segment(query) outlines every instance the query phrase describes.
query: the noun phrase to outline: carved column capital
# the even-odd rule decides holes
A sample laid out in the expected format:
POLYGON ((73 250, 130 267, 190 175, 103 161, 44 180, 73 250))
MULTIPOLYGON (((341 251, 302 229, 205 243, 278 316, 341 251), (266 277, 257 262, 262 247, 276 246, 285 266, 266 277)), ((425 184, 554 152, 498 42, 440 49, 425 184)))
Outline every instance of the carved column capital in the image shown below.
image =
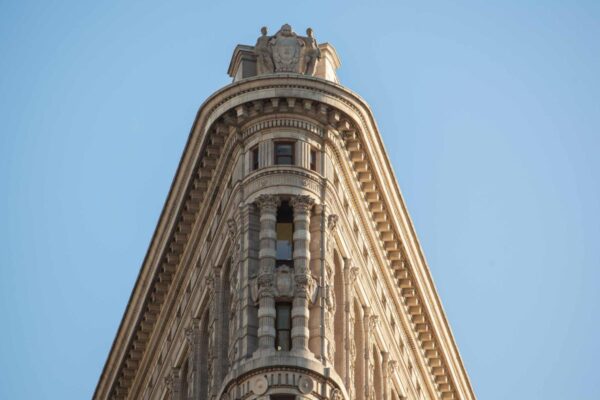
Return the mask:
POLYGON ((336 214, 330 214, 327 218, 327 228, 332 231, 337 227, 337 224, 339 220, 339 216, 336 214))
POLYGON ((356 281, 358 277, 359 273, 359 268, 353 265, 352 259, 348 258, 344 258, 345 267, 344 270, 346 277, 347 282, 349 285, 353 285, 356 281))
POLYGON ((262 212, 276 212, 279 205, 280 201, 279 197, 274 195, 268 195, 264 194, 259 196, 256 200, 256 204, 262 212))
POLYGON ((371 331, 375 329, 379 320, 379 319, 378 315, 371 315, 369 318, 369 328, 371 331))
POLYGON ((185 329, 185 336, 187 341, 190 346, 193 346, 195 343, 195 338, 196 336, 199 332, 200 324, 200 320, 196 318, 193 318, 189 326, 185 329))
POLYGON ((295 213, 302 212, 309 212, 313 205, 314 205, 315 201, 311 196, 305 195, 300 195, 292 197, 290 201, 290 205, 294 210, 295 213))
POLYGON ((395 360, 389 360, 388 362, 388 366, 390 375, 391 375, 395 374, 398 366, 398 362, 395 360))
POLYGON ((181 372, 179 368, 174 367, 170 373, 164 378, 164 382, 168 392, 172 394, 176 394, 179 392, 179 388, 181 377, 181 372))
POLYGON ((234 218, 227 219, 228 235, 229 240, 233 241, 235 238, 237 234, 238 230, 237 224, 234 218))

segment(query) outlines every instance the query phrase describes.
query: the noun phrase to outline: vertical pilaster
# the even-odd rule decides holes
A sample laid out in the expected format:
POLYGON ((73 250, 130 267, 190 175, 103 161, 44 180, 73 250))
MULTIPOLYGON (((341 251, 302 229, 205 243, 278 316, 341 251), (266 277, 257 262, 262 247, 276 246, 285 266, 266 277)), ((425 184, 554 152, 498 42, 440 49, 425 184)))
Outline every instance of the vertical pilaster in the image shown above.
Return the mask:
POLYGON ((188 393, 191 398, 194 399, 199 397, 200 373, 199 374, 201 360, 200 355, 201 350, 200 329, 200 321, 197 319, 193 319, 189 328, 187 328, 185 332, 187 341, 190 348, 190 354, 189 358, 190 360, 188 368, 189 372, 189 376, 188 383, 189 381, 188 393))
POLYGON ((224 366, 226 363, 222 349, 226 347, 225 339, 226 335, 223 329, 223 318, 225 318, 225 314, 223 308, 223 300, 224 296, 223 291, 223 279, 222 275, 223 269, 221 265, 215 265, 213 268, 213 282, 212 311, 213 309, 212 329, 214 337, 214 349, 212 353, 214 358, 213 373, 213 391, 217 391, 222 381, 224 366))
POLYGON ((165 384, 169 393, 169 399, 174 400, 184 400, 182 396, 181 389, 181 372, 179 368, 173 368, 170 374, 165 377, 165 384))
POLYGON ((388 385, 389 377, 388 365, 389 361, 389 354, 386 350, 381 352, 382 362, 381 370, 382 372, 382 383, 383 399, 381 400, 386 400, 390 399, 389 388, 389 383, 388 385))
POLYGON ((259 307, 258 312, 259 326, 258 331, 259 351, 268 351, 274 349, 275 341, 275 320, 276 314, 274 296, 274 270, 276 262, 276 220, 277 208, 279 204, 279 198, 271 195, 262 195, 257 199, 257 204, 260 210, 260 230, 259 237, 260 241, 259 256, 258 289, 259 307))
POLYGON ((294 275, 295 287, 292 312, 292 329, 291 333, 292 341, 292 350, 300 352, 308 352, 309 330, 308 324, 309 314, 309 304, 310 286, 312 282, 309 265, 310 261, 310 215, 314 200, 309 196, 295 196, 290 203, 294 212, 294 231, 293 235, 294 247, 293 257, 294 265, 294 275))
POLYGON ((220 316, 218 314, 219 306, 218 304, 220 296, 220 275, 221 265, 216 265, 212 270, 206 279, 209 301, 209 318, 207 327, 208 331, 207 362, 207 388, 208 398, 212 398, 217 384, 218 366, 218 329, 220 316))
MULTIPOLYGON (((239 289, 239 264, 241 259, 240 248, 241 248, 240 237, 239 218, 232 218, 228 220, 228 232, 231 243, 231 254, 229 276, 223 279, 229 279, 229 293, 224 294, 229 296, 229 308, 223 318, 228 318, 228 335, 229 341, 228 346, 222 349, 224 353, 223 357, 227 359, 227 363, 229 367, 233 367, 237 359, 239 353, 238 346, 239 335, 241 330, 241 326, 239 316, 240 296, 239 289)), ((223 371, 224 375, 227 372, 223 371)))
POLYGON ((258 346, 258 324, 257 307, 252 294, 252 289, 250 283, 250 278, 258 275, 259 235, 260 225, 257 207, 253 204, 242 204, 239 209, 240 215, 240 258, 239 267, 237 273, 239 289, 239 307, 238 326, 239 326, 236 362, 241 362, 245 359, 250 358, 258 346))
POLYGON ((373 383, 371 378, 372 376, 372 371, 370 340, 370 329, 371 311, 369 306, 363 306, 363 329, 364 347, 362 350, 364 359, 363 363, 364 367, 363 369, 364 377, 364 392, 363 396, 365 400, 371 400, 371 387, 373 383))
POLYGON ((373 348, 374 336, 374 331, 379 317, 371 314, 370 306, 363 306, 363 324, 365 348, 363 349, 364 353, 364 358, 365 386, 364 399, 373 400, 375 395, 374 392, 374 362, 371 353, 373 348))
POLYGON ((324 339, 322 329, 322 313, 321 288, 322 284, 321 271, 324 260, 322 241, 323 236, 322 231, 325 227, 324 214, 324 209, 323 205, 315 205, 313 213, 310 222, 310 270, 314 281, 317 285, 319 294, 318 299, 315 295, 309 305, 310 314, 309 319, 309 348, 318 360, 323 360, 321 344, 324 339))
POLYGON ((335 353, 334 322, 336 306, 337 307, 334 287, 335 271, 334 253, 335 241, 335 231, 339 217, 334 214, 327 215, 327 223, 325 228, 324 245, 326 250, 325 255, 325 270, 323 275, 324 279, 322 286, 322 300, 324 331, 323 345, 324 351, 323 357, 326 362, 333 363, 335 359, 335 353))
POLYGON ((344 260, 344 297, 345 301, 344 308, 344 322, 345 326, 344 333, 345 370, 345 374, 343 377, 345 384, 351 398, 353 397, 354 379, 354 368, 353 364, 355 355, 352 350, 354 339, 354 323, 352 314, 353 294, 353 286, 358 274, 358 268, 353 266, 352 259, 345 257, 344 260))

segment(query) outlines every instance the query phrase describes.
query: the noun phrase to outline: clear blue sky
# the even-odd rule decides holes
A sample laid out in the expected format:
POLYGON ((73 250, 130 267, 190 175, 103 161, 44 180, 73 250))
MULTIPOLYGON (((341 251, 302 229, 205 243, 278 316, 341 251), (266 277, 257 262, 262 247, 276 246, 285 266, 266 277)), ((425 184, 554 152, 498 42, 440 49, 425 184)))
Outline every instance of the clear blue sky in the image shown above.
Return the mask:
POLYGON ((199 1, 22 1, 0 1, 0 399, 85 399, 92 395, 165 199, 197 109, 207 96, 229 82, 226 72, 232 50, 237 43, 254 44, 262 24, 274 31, 287 21, 299 32, 312 25, 317 40, 334 44, 342 60, 341 82, 364 97, 372 106, 476 394, 482 399, 599 399, 598 362, 600 355, 600 160, 600 2, 593 1, 415 2, 225 2, 206 5, 199 1))

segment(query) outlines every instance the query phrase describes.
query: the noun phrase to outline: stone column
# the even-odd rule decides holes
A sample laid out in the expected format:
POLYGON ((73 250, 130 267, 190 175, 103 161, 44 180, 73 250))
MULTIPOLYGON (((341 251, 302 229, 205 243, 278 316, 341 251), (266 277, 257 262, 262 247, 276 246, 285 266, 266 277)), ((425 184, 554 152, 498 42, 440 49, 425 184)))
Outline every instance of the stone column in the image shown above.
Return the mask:
POLYGON ((199 319, 193 319, 190 327, 186 329, 185 333, 190 349, 189 378, 189 385, 188 390, 191 398, 194 399, 199 397, 200 376, 199 372, 201 360, 200 355, 201 350, 200 333, 200 323, 199 319))
POLYGON ((310 310, 309 323, 309 349, 314 354, 317 359, 322 360, 321 348, 322 338, 322 333, 321 329, 322 323, 321 307, 322 307, 320 294, 322 282, 321 277, 321 272, 323 260, 322 248, 322 233, 325 223, 323 213, 325 208, 321 205, 315 205, 313 214, 310 221, 310 271, 318 290, 313 296, 309 305, 310 310), (316 293, 319 293, 319 298, 316 297, 316 293))
POLYGON ((396 360, 389 360, 388 363, 388 371, 387 369, 388 379, 389 383, 385 382, 388 386, 388 399, 394 399, 392 391, 394 385, 392 382, 396 380, 396 374, 397 366, 398 364, 396 360))
POLYGON ((258 256, 260 244, 259 240, 260 222, 257 207, 253 204, 245 204, 240 206, 240 223, 239 227, 241 231, 239 235, 240 245, 240 260, 237 272, 239 303, 237 307, 239 311, 239 315, 237 319, 237 324, 239 328, 237 344, 236 365, 251 357, 258 347, 258 316, 256 303, 258 299, 254 297, 251 282, 251 278, 257 277, 259 270, 258 266, 259 262, 258 256))
POLYGON ((365 348, 363 349, 364 353, 365 387, 364 398, 370 400, 374 399, 374 369, 373 358, 371 354, 373 346, 374 331, 378 318, 376 315, 372 315, 369 306, 363 306, 363 323, 365 348))
POLYGON ((258 333, 259 347, 258 351, 260 352, 273 350, 275 345, 275 322, 276 314, 274 296, 274 271, 276 263, 276 220, 277 210, 279 203, 279 198, 271 195, 262 195, 257 199, 257 204, 260 210, 260 230, 259 237, 260 241, 259 256, 258 289, 259 307, 258 314, 259 324, 258 333))
POLYGON ((310 288, 312 281, 309 265, 310 261, 310 232, 309 228, 310 222, 310 215, 314 200, 309 196, 297 196, 291 199, 290 205, 293 207, 294 215, 294 231, 293 235, 294 247, 293 255, 295 288, 294 295, 292 313, 292 329, 291 333, 292 341, 292 350, 296 352, 308 352, 309 330, 308 325, 310 288))
POLYGON ((233 217, 227 221, 228 225, 228 236, 231 243, 231 255, 229 276, 223 279, 229 279, 229 293, 225 293, 229 298, 229 305, 228 310, 224 310, 229 314, 222 316, 229 319, 228 328, 228 336, 229 340, 228 347, 223 349, 228 366, 232 368, 237 359, 239 353, 238 348, 238 340, 241 328, 239 321, 239 305, 240 301, 239 286, 239 278, 238 274, 240 259, 240 230, 238 227, 239 223, 233 217))
POLYGON ((389 354, 386 350, 381 352, 382 361, 381 372, 382 384, 382 388, 383 396, 382 400, 387 400, 390 398, 389 391, 389 387, 388 383, 389 379, 388 365, 389 361, 389 354))
POLYGON ((165 377, 165 384, 169 393, 169 399, 174 400, 184 400, 181 391, 181 372, 179 368, 173 368, 170 374, 165 377))
POLYGON ((222 278, 223 269, 221 265, 214 265, 213 272, 212 311, 212 330, 214 337, 213 345, 214 349, 211 353, 214 359, 213 370, 213 382, 212 386, 214 391, 218 390, 224 376, 223 371, 227 363, 223 349, 227 347, 225 341, 226 334, 223 330, 224 325, 223 320, 226 316, 223 309, 223 276, 222 278))
POLYGON ((344 337, 345 365, 345 375, 343 378, 350 397, 353 397, 354 379, 354 359, 355 355, 353 351, 354 333, 354 323, 352 315, 352 308, 353 302, 352 289, 358 275, 358 268, 352 266, 352 259, 348 258, 344 258, 344 296, 345 300, 344 309, 344 320, 345 324, 344 337))
POLYGON ((213 393, 217 384, 218 366, 218 350, 219 336, 217 327, 219 326, 218 304, 220 296, 220 266, 214 266, 212 270, 206 278, 206 286, 208 291, 209 303, 209 317, 207 327, 208 336, 207 357, 207 364, 206 368, 207 374, 207 391, 209 398, 212 398, 213 393))
POLYGON ((336 304, 334 285, 335 266, 334 261, 334 253, 335 241, 334 237, 335 231, 339 217, 335 214, 329 214, 327 218, 325 237, 326 256, 325 259, 325 268, 322 299, 325 331, 324 344, 325 351, 324 356, 325 360, 333 364, 335 359, 334 319, 336 307, 341 305, 336 304))

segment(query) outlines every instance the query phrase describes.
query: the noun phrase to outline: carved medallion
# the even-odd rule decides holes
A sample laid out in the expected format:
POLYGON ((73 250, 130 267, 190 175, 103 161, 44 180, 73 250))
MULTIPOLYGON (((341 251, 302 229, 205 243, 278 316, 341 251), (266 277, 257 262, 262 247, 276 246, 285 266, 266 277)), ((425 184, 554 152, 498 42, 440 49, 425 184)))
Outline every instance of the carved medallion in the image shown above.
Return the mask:
POLYGON ((267 380, 264 376, 260 376, 260 377, 255 378, 252 386, 252 390, 255 394, 260 395, 264 394, 267 390, 269 385, 267 380))
POLYGON ((314 382, 311 378, 306 376, 302 376, 299 380, 298 385, 298 387, 301 393, 306 394, 310 393, 313 391, 314 387, 314 382))

